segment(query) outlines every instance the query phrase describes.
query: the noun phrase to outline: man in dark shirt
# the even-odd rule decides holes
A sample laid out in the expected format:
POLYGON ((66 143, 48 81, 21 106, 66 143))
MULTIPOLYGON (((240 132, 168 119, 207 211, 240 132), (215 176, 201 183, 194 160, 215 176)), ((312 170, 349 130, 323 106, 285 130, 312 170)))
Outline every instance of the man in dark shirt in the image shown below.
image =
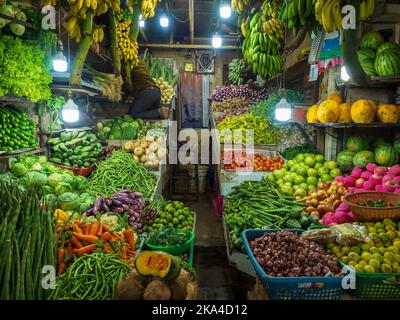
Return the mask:
POLYGON ((133 94, 134 100, 129 110, 129 114, 134 118, 149 119, 160 119, 158 118, 167 119, 169 110, 167 108, 160 107, 161 95, 161 91, 152 78, 149 73, 146 65, 143 60, 139 60, 138 64, 131 70, 132 89, 131 92, 133 94))

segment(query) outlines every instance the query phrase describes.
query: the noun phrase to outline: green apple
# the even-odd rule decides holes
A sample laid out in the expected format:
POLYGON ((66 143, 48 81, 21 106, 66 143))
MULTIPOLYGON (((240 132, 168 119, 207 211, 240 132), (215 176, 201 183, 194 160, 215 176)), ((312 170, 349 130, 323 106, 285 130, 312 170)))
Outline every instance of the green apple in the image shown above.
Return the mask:
POLYGON ((332 176, 328 174, 322 174, 320 178, 320 181, 324 183, 328 182, 332 180, 332 176))
POLYGON ((329 174, 330 173, 330 169, 327 167, 324 166, 318 169, 318 174, 320 177, 325 174, 329 174))
POLYGON ((274 170, 273 173, 274 177, 278 180, 283 178, 284 174, 285 173, 281 170, 274 170))
POLYGON ((314 167, 314 169, 318 169, 317 170, 322 167, 323 167, 323 164, 319 162, 317 162, 314 167))
POLYGON ((314 167, 315 163, 316 163, 315 158, 311 156, 307 156, 304 160, 304 162, 307 166, 312 167, 314 167))
POLYGON ((294 196, 299 196, 303 198, 307 196, 307 191, 301 188, 299 188, 294 192, 294 196))
POLYGON ((317 177, 318 175, 318 170, 314 168, 309 168, 307 171, 307 176, 310 177, 317 177))
POLYGON ((297 174, 302 176, 305 177, 307 176, 307 173, 308 169, 304 166, 299 166, 296 172, 297 172, 297 174))
POLYGON ((338 168, 337 167, 337 163, 333 160, 332 160, 325 162, 325 164, 324 165, 330 169, 338 168))
POLYGON ((292 168, 296 163, 296 161, 291 159, 292 160, 288 160, 287 163, 286 163, 289 168, 292 168))
POLYGON ((312 185, 316 186, 318 182, 317 178, 313 176, 308 176, 310 177, 307 177, 306 181, 308 185, 312 185))
POLYGON ((340 176, 342 173, 340 169, 338 168, 333 168, 332 170, 331 168, 330 174, 334 179, 336 176, 340 176))
POLYGON ((308 185, 308 190, 311 191, 316 191, 317 189, 318 188, 314 185, 308 185))
POLYGON ((315 154, 315 159, 317 163, 323 163, 325 160, 324 156, 321 154, 317 154, 316 156, 315 154))
POLYGON ((299 175, 294 178, 293 182, 295 185, 299 185, 305 182, 306 181, 304 177, 299 175))
POLYGON ((298 154, 295 159, 297 163, 303 163, 305 158, 304 154, 298 154))
POLYGON ((301 188, 305 190, 309 189, 308 188, 308 187, 307 183, 303 182, 305 183, 302 183, 298 186, 301 188))

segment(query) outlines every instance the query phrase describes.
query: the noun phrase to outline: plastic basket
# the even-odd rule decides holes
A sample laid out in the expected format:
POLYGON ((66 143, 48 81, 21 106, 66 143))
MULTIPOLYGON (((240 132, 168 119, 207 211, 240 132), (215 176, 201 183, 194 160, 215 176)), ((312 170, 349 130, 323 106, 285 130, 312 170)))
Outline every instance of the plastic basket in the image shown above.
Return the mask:
POLYGON ((191 249, 192 245, 194 242, 195 235, 194 232, 191 232, 190 237, 184 244, 177 246, 157 246, 146 243, 146 247, 151 251, 161 251, 177 256, 177 255, 181 255, 187 252, 191 249))
POLYGON ((342 278, 338 277, 274 277, 267 275, 256 259, 250 247, 250 241, 262 236, 265 233, 276 232, 284 230, 293 232, 302 233, 304 230, 296 229, 251 229, 243 231, 241 235, 246 252, 260 280, 264 286, 268 295, 270 300, 334 300, 339 299, 342 293, 342 278))
POLYGON ((82 168, 78 168, 66 166, 61 165, 53 163, 51 163, 55 166, 65 169, 73 171, 74 175, 78 175, 86 177, 93 171, 94 167, 94 165, 88 166, 90 167, 82 168))

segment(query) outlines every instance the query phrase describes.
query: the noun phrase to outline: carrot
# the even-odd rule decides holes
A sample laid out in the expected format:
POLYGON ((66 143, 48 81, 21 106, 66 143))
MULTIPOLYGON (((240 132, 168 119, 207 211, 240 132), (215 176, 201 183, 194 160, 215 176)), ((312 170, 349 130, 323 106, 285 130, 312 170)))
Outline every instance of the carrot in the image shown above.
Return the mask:
POLYGON ((65 272, 66 268, 66 264, 64 261, 60 264, 58 264, 58 268, 57 273, 58 276, 65 272))
POLYGON ((111 234, 107 231, 108 232, 103 233, 102 237, 101 238, 102 240, 107 241, 111 240, 113 238, 111 234))
POLYGON ((74 223, 73 228, 76 233, 83 234, 83 230, 81 229, 77 223, 74 223))
POLYGON ((103 233, 103 225, 100 221, 100 224, 97 232, 96 235, 101 238, 103 233))
POLYGON ((65 250, 64 248, 60 247, 59 249, 58 247, 57 254, 57 264, 59 265, 63 263, 64 262, 65 250))
POLYGON ((80 242, 76 236, 72 236, 71 240, 72 244, 76 247, 75 248, 79 249, 83 247, 82 243, 80 242))
POLYGON ((76 254, 77 253, 79 249, 76 247, 72 250, 73 255, 74 254, 76 254))
POLYGON ((128 260, 127 257, 127 246, 125 243, 122 248, 120 250, 120 256, 122 260, 128 260))
POLYGON ((95 244, 91 244, 89 245, 88 245, 79 249, 78 248, 77 254, 79 257, 85 254, 90 254, 92 251, 96 246, 95 244))
POLYGON ((106 243, 104 246, 104 251, 109 254, 115 253, 114 252, 110 244, 106 243))
POLYGON ((108 232, 112 229, 108 226, 106 225, 103 225, 103 232, 108 232))
POLYGON ((90 225, 88 224, 84 224, 81 226, 82 232, 84 235, 89 235, 90 227, 90 225))
POLYGON ((68 261, 72 258, 72 254, 73 246, 71 242, 69 244, 68 242, 66 253, 65 251, 66 255, 66 260, 68 261))
POLYGON ((100 222, 98 221, 96 221, 90 225, 89 234, 90 235, 95 236, 97 234, 100 224, 100 222))
POLYGON ((133 251, 135 248, 135 240, 133 232, 131 229, 128 229, 123 231, 123 234, 126 240, 130 246, 133 251))
POLYGON ((79 234, 74 232, 74 236, 78 239, 82 241, 92 243, 98 240, 99 238, 97 236, 93 236, 89 235, 79 234))

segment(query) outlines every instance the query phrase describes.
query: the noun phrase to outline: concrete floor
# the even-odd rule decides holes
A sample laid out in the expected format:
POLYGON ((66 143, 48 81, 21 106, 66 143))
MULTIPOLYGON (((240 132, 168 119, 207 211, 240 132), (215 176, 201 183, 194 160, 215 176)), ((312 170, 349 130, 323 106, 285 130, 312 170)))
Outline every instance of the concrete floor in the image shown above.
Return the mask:
POLYGON ((199 288, 199 299, 232 300, 230 299, 242 300, 247 299, 247 292, 255 285, 255 279, 239 271, 235 267, 230 267, 228 262, 221 218, 216 216, 214 210, 213 197, 212 193, 201 194, 197 202, 186 202, 186 204, 196 212, 196 234, 194 256, 194 266, 197 272, 199 288))

